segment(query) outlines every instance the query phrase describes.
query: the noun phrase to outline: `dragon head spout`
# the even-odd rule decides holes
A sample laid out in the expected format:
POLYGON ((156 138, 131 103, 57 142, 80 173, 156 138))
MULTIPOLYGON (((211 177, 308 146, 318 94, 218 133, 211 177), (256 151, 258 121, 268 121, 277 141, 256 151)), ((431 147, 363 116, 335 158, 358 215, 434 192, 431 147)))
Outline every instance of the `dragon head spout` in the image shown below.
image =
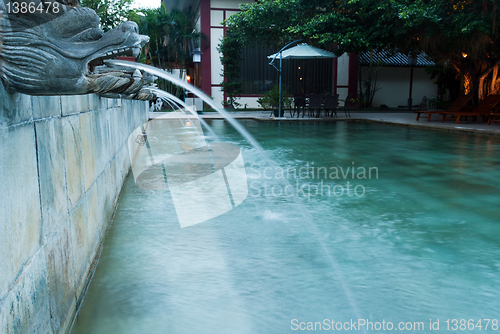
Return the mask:
POLYGON ((13 8, 17 8, 11 0, 0 0, 0 79, 8 91, 36 95, 69 95, 93 93, 134 95, 139 92, 144 84, 141 74, 120 71, 97 71, 98 66, 103 64, 103 60, 123 56, 138 57, 143 46, 149 41, 149 37, 139 34, 137 25, 133 22, 124 22, 116 28, 104 33, 99 27, 99 18, 95 12, 88 8, 71 6, 67 3, 57 2, 30 2, 34 7, 45 6, 46 12, 23 13, 13 14, 13 8), (58 8, 57 13, 50 12, 50 6, 58 8))

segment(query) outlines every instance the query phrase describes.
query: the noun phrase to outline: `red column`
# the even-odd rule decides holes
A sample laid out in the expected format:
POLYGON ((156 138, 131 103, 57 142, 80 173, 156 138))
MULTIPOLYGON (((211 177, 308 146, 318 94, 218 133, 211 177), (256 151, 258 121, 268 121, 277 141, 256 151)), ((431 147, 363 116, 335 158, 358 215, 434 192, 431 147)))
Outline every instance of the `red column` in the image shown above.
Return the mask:
MULTIPOLYGON (((333 61, 333 92, 332 92, 334 95, 337 94, 338 76, 338 58, 334 58, 333 61)), ((337 48, 337 43, 334 43, 334 50, 338 49, 337 48)))
POLYGON ((353 98, 357 98, 358 75, 359 66, 358 65, 358 55, 355 53, 350 53, 349 56, 348 80, 348 94, 353 98))
MULTIPOLYGON (((211 96, 211 56, 209 44, 202 40, 201 47, 202 54, 201 59, 201 88, 203 92, 209 96, 211 96)), ((206 35, 206 36, 210 42, 210 0, 200 0, 200 14, 201 32, 206 35)))

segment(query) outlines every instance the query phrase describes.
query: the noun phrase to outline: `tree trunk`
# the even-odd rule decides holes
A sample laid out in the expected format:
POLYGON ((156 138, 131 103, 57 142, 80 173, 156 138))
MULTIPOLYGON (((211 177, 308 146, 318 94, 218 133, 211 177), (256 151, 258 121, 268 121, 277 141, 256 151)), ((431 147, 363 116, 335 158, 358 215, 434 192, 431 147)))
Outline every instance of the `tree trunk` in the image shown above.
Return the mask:
POLYGON ((465 90, 465 75, 466 75, 465 71, 461 68, 457 68, 458 72, 459 70, 460 84, 460 94, 463 95, 466 93, 465 90))
POLYGON ((483 100, 487 94, 486 94, 485 90, 485 86, 484 83, 485 77, 481 77, 480 79, 479 77, 478 88, 478 98, 479 102, 483 100))
POLYGON ((490 93, 497 93, 497 88, 496 88, 498 73, 498 66, 495 66, 493 69, 491 82, 490 87, 490 93))
POLYGON ((368 72, 368 76, 366 88, 366 103, 365 107, 371 107, 371 93, 372 77, 373 57, 373 50, 371 50, 370 53, 370 60, 368 72))
MULTIPOLYGON (((362 104, 364 94, 363 93, 363 86, 362 75, 362 71, 361 62, 358 62, 358 75, 359 93, 358 98, 359 104, 358 102, 358 107, 362 107, 361 102, 362 104)), ((348 103, 348 101, 345 102, 348 103)))

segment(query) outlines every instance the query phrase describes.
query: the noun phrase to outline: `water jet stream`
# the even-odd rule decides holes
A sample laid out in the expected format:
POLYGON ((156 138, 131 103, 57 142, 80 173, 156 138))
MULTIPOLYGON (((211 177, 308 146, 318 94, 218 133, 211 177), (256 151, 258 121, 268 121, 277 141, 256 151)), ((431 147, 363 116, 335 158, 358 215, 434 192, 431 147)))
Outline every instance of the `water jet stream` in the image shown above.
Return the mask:
MULTIPOLYGON (((126 61, 116 60, 105 60, 104 62, 110 66, 120 66, 129 67, 142 70, 167 80, 191 92, 196 95, 218 112, 261 154, 264 159, 271 167, 275 168, 279 167, 267 154, 261 146, 245 128, 235 119, 228 113, 214 103, 213 100, 197 88, 165 71, 148 65, 126 61)), ((301 207, 298 214, 303 216, 305 222, 307 222, 312 232, 318 240, 325 255, 338 277, 341 283, 342 289, 357 319, 362 319, 355 300, 336 260, 335 260, 326 246, 324 239, 315 223, 313 218, 297 195, 292 197, 296 204, 301 207)), ((285 178, 281 178, 277 181, 282 183, 286 186, 290 185, 289 181, 285 178)), ((163 92, 169 95, 159 94, 165 96, 171 95, 169 93, 163 92)), ((363 328, 363 334, 368 332, 363 328)))
POLYGON ((158 97, 165 101, 171 106, 174 111, 176 109, 170 104, 172 103, 178 106, 181 111, 182 109, 188 118, 189 118, 185 111, 186 109, 200 121, 200 122, 209 132, 215 139, 220 141, 220 139, 216 133, 213 130, 206 122, 203 118, 199 117, 197 113, 184 102, 174 95, 160 89, 152 88, 150 90, 157 94, 158 97))
POLYGON ((261 146, 246 130, 243 126, 236 121, 231 115, 217 106, 210 97, 197 88, 170 74, 163 70, 144 64, 118 60, 103 60, 107 65, 114 66, 120 66, 129 67, 142 70, 167 80, 193 93, 199 97, 211 107, 222 115, 252 146, 260 152, 265 160, 272 166, 274 165, 261 146))

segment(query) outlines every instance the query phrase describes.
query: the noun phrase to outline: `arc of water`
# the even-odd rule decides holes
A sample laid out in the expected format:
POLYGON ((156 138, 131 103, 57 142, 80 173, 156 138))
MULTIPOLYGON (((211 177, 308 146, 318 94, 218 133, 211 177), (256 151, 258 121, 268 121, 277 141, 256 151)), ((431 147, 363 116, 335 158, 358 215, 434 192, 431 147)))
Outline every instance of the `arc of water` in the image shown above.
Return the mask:
MULTIPOLYGON (((123 66, 141 69, 152 74, 170 81, 173 83, 190 91, 202 99, 215 110, 219 112, 254 148, 258 150, 269 165, 275 168, 279 166, 270 158, 258 142, 227 112, 216 106, 212 99, 205 94, 200 90, 176 77, 164 71, 148 65, 117 60, 105 60, 104 62, 111 66, 123 66)), ((316 225, 313 218, 310 214, 307 209, 299 210, 299 214, 304 217, 304 221, 308 223, 312 231, 318 239, 326 257, 338 275, 342 287, 352 309, 358 319, 362 318, 357 307, 355 300, 350 290, 342 273, 340 266, 327 249, 321 233, 316 225)), ((304 207, 298 196, 293 196, 294 201, 300 206, 304 207)), ((287 185, 291 185, 286 178, 281 178, 278 182, 286 182, 287 185)), ((368 332, 363 328, 363 334, 368 332)))
POLYGON ((140 69, 167 80, 185 89, 190 91, 202 99, 215 110, 221 114, 254 148, 258 150, 269 165, 274 166, 274 162, 269 158, 259 143, 248 133, 244 127, 240 124, 228 113, 217 106, 210 97, 197 88, 170 74, 165 71, 148 65, 126 61, 114 60, 104 60, 105 63, 111 66, 122 66, 140 69))
MULTIPOLYGON (((186 103, 174 95, 162 90, 155 88, 151 89, 151 91, 155 92, 158 97, 165 101, 171 106, 174 111, 176 109, 170 104, 172 103, 180 107, 179 110, 182 110, 185 115, 189 118, 185 110, 187 110, 196 117, 199 122, 207 129, 213 138, 220 142, 221 141, 219 137, 207 123, 204 119, 199 117, 199 115, 195 112, 194 108, 189 108, 186 103)), ((210 158, 212 166, 212 170, 214 171, 214 167, 213 158, 211 152, 210 145, 207 141, 207 144, 209 151, 210 158)), ((231 191, 229 185, 227 184, 228 193, 231 191)))
POLYGON ((172 105, 172 101, 168 99, 164 98, 161 98, 161 100, 162 100, 168 104, 172 110, 176 110, 176 107, 174 105, 176 104, 172 105))
POLYGON ((181 107, 180 109, 187 115, 185 111, 188 111, 197 118, 200 122, 209 132, 215 139, 220 141, 219 137, 203 118, 199 117, 199 115, 183 101, 174 95, 162 90, 156 88, 152 88, 151 91, 155 92, 157 95, 171 105, 169 102, 171 102, 181 107))

